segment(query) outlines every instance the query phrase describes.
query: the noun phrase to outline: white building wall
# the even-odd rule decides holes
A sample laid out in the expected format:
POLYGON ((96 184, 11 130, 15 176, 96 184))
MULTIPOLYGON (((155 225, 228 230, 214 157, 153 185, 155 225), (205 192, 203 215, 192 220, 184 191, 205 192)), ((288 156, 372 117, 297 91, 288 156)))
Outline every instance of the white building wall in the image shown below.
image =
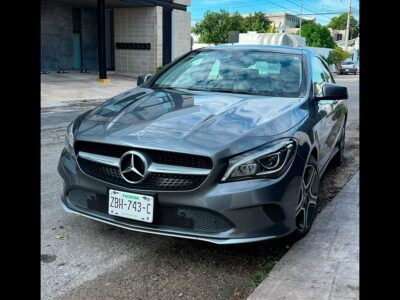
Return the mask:
POLYGON ((191 49, 191 13, 184 11, 174 9, 172 12, 172 60, 190 51, 191 49))
POLYGON ((188 6, 186 7, 191 6, 192 1, 190 0, 173 0, 173 3, 188 6))

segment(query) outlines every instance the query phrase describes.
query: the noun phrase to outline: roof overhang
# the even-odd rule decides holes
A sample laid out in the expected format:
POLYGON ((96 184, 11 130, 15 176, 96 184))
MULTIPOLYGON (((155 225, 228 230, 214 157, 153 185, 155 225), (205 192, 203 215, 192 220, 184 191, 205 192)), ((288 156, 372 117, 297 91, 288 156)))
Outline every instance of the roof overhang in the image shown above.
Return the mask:
MULTIPOLYGON (((184 10, 186 11, 187 6, 180 4, 175 3, 171 0, 105 0, 105 5, 107 9, 121 8, 140 7, 149 7, 160 6, 173 9, 184 10)), ((49 1, 64 4, 70 6, 78 7, 97 8, 97 0, 57 0, 49 1)))

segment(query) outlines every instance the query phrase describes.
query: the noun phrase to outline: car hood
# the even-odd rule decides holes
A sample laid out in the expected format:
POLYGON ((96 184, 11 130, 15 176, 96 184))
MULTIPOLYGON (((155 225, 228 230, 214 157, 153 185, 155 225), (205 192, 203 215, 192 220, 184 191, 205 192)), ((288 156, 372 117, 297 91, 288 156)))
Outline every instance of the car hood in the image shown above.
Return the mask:
POLYGON ((108 143, 181 152, 193 151, 195 153, 207 154, 228 148, 234 153, 249 149, 265 142, 266 138, 279 135, 293 127, 306 117, 307 113, 304 101, 300 98, 286 98, 224 93, 163 89, 136 88, 112 98, 90 112, 83 118, 76 134, 76 139, 108 143))

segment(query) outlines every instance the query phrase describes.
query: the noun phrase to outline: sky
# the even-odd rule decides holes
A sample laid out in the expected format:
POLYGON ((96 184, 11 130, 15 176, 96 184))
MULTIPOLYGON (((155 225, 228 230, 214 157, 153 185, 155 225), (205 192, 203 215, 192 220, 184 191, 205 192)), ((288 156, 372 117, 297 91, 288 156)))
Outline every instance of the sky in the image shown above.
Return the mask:
MULTIPOLYGON (((239 13, 244 14, 253 13, 257 11, 261 11, 265 13, 276 12, 285 12, 296 15, 301 14, 301 10, 305 17, 316 17, 316 22, 326 26, 332 17, 339 15, 344 12, 347 12, 348 8, 349 0, 192 0, 192 5, 187 10, 192 13, 192 26, 198 21, 202 19, 206 10, 215 11, 219 11, 220 9, 224 9, 231 13, 238 11, 239 13), (301 9, 301 4, 303 4, 303 9, 301 9), (313 15, 304 15, 306 14, 315 14, 313 15)), ((353 14, 356 19, 359 20, 359 0, 352 0, 353 14)))

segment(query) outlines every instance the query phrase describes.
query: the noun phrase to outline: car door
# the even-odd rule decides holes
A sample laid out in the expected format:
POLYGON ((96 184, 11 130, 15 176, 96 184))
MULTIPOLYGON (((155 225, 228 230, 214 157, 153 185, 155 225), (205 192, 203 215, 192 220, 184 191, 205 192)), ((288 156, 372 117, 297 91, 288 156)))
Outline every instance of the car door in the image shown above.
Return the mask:
MULTIPOLYGON (((332 151, 334 133, 338 130, 334 128, 338 121, 337 117, 335 117, 335 111, 338 104, 338 100, 321 100, 319 101, 314 101, 313 104, 317 112, 319 121, 315 127, 316 135, 318 140, 319 154, 319 168, 322 169, 328 161, 332 151)), ((334 83, 334 80, 322 62, 318 57, 314 56, 312 59, 312 77, 314 93, 314 97, 318 96, 322 96, 322 87, 324 83, 334 83)))
MULTIPOLYGON (((326 123, 327 129, 327 138, 325 142, 325 146, 327 150, 328 154, 328 159, 325 163, 329 162, 329 158, 334 154, 335 147, 340 137, 341 131, 345 123, 346 116, 347 112, 347 108, 345 100, 324 100, 326 101, 330 101, 331 106, 332 110, 328 119, 326 123)), ((324 73, 325 82, 335 83, 334 79, 331 74, 327 65, 327 64, 320 60, 322 64, 322 66, 324 73)))

